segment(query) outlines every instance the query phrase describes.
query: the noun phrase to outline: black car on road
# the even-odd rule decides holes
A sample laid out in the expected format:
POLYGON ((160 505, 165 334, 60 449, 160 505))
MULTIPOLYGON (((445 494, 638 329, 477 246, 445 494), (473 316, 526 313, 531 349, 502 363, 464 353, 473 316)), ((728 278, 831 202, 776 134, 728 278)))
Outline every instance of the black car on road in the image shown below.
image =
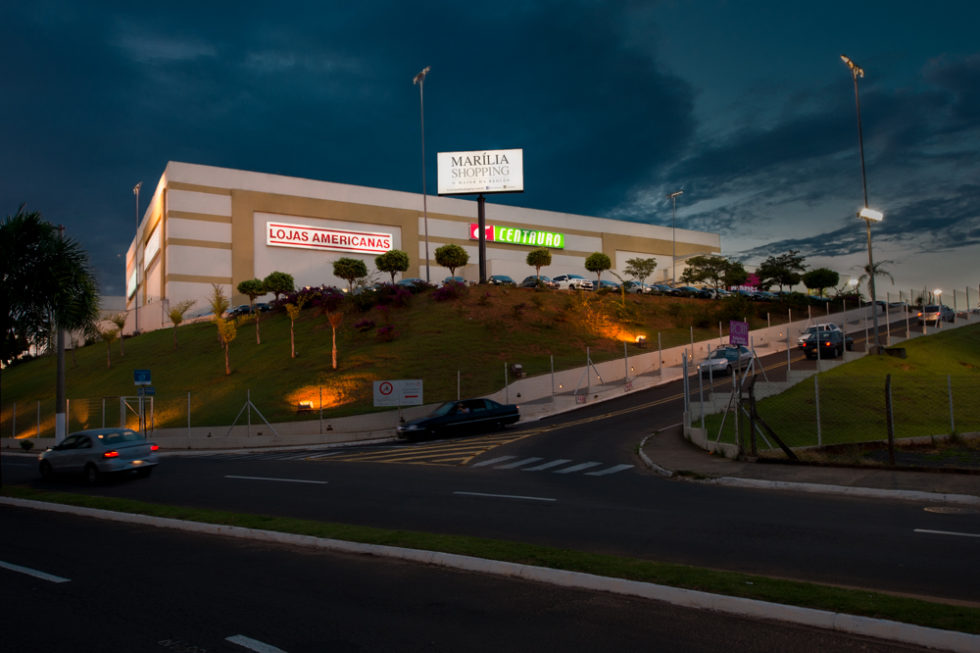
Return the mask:
POLYGON ((808 359, 814 359, 818 357, 818 346, 820 358, 831 358, 842 356, 845 350, 851 350, 853 345, 853 338, 846 336, 841 330, 822 330, 810 334, 799 344, 808 359))
POLYGON ((406 422, 397 428, 398 437, 407 440, 416 440, 426 438, 469 434, 499 429, 517 422, 520 418, 518 406, 511 404, 501 404, 490 399, 478 398, 444 403, 428 416, 406 422))

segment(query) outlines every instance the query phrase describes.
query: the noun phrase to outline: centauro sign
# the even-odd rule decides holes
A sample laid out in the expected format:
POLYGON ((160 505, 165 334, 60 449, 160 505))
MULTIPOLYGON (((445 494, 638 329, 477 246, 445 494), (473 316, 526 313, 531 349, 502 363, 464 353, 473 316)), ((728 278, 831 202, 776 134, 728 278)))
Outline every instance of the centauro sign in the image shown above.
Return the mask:
POLYGON ((336 229, 319 228, 302 225, 268 222, 266 226, 266 245, 311 249, 368 253, 383 253, 392 249, 392 235, 386 233, 358 232, 336 229))
MULTIPOLYGON (((512 244, 561 249, 564 249, 564 234, 535 230, 489 225, 485 229, 485 241, 490 242, 499 242, 512 244)), ((470 224, 470 240, 479 240, 479 224, 470 224)))

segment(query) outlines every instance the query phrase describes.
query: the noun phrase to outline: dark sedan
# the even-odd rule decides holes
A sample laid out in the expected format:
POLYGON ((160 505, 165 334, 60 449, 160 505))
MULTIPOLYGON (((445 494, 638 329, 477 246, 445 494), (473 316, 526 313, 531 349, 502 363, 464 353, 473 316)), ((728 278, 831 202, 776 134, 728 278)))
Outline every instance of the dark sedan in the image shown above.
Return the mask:
POLYGON ((831 358, 842 356, 844 351, 852 349, 853 340, 850 336, 846 336, 842 331, 822 330, 806 337, 800 345, 807 358, 816 359, 818 355, 822 358, 831 358))
POLYGON ((511 404, 501 404, 490 399, 478 398, 444 403, 428 416, 410 421, 398 427, 397 432, 399 438, 410 440, 467 434, 499 429, 517 422, 520 418, 518 406, 511 404))

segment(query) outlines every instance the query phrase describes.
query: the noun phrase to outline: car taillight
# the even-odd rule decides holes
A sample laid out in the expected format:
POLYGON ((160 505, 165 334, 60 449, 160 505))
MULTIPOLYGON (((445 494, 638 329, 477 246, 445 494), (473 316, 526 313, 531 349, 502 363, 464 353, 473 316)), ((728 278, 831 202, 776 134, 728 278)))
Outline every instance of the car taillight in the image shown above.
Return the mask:
POLYGON ((115 450, 111 450, 103 453, 102 456, 104 458, 112 458, 119 457, 119 452, 115 450))
POLYGON ((827 341, 825 344, 826 346, 830 346, 832 344, 831 341, 827 341))
POLYGON ((159 450, 159 446, 157 444, 153 443, 151 443, 150 448, 151 451, 155 451, 159 450))

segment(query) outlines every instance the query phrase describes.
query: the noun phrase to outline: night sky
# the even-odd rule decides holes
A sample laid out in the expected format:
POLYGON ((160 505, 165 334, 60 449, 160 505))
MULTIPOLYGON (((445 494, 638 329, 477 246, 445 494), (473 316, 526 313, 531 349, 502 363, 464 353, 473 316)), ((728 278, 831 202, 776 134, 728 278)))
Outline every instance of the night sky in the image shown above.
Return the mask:
POLYGON ((976 305, 980 266, 980 3, 974 1, 813 3, 732 1, 579 2, 139 3, 41 1, 3 4, 0 16, 0 216, 13 215, 21 204, 60 224, 90 252, 104 295, 123 295, 124 257, 135 230, 134 184, 143 181, 141 213, 168 160, 182 161, 413 192, 422 190, 419 89, 411 80, 424 66, 432 66, 424 85, 427 185, 434 194, 439 151, 524 148, 525 193, 490 198, 493 202, 670 226, 672 214, 665 194, 679 190, 676 226, 721 233, 723 252, 752 266, 770 256, 798 248, 812 267, 832 267, 846 283, 867 261, 865 223, 855 216, 863 201, 853 80, 840 55, 845 53, 867 73, 859 80, 869 204, 886 215, 873 229, 874 258, 895 278, 878 280, 879 296, 924 287, 965 290, 976 305))

